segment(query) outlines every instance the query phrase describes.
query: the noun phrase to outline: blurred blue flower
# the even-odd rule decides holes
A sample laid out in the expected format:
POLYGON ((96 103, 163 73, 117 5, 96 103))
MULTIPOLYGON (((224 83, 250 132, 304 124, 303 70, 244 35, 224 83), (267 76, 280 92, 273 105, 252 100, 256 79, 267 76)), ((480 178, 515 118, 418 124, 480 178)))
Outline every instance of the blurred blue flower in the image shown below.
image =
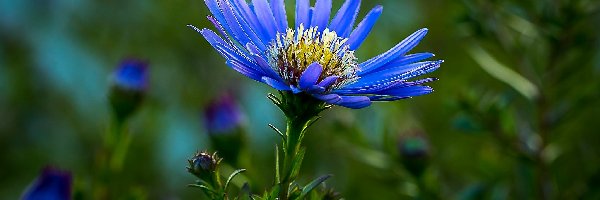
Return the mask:
POLYGON ((209 134, 229 133, 237 128, 242 125, 243 121, 243 116, 241 111, 239 107, 234 100, 231 95, 225 94, 214 100, 207 105, 204 114, 204 123, 209 134))
POLYGON ((112 74, 112 86, 109 95, 109 100, 111 104, 113 112, 117 121, 119 124, 125 121, 141 104, 145 96, 148 85, 148 76, 149 74, 148 65, 145 61, 131 58, 122 61, 112 74))
POLYGON ((296 0, 295 24, 288 26, 284 0, 252 0, 252 6, 244 0, 204 0, 212 15, 207 17, 215 26, 219 34, 206 28, 200 29, 190 25, 203 36, 226 60, 228 66, 254 80, 267 84, 280 91, 290 91, 296 94, 303 92, 327 103, 352 108, 362 108, 370 105, 372 101, 392 101, 430 93, 433 89, 422 84, 436 80, 434 77, 413 81, 409 79, 437 70, 443 61, 422 61, 435 55, 431 53, 406 54, 417 45, 427 32, 425 28, 417 31, 386 52, 359 64, 354 54, 370 32, 382 12, 382 6, 377 6, 371 10, 357 26, 353 28, 359 12, 360 0, 347 0, 330 21, 332 0, 317 0, 314 7, 310 7, 309 0, 296 0))
POLYGON ((116 70, 113 73, 113 82, 114 86, 119 87, 123 89, 130 90, 141 91, 146 90, 148 82, 148 72, 147 68, 148 64, 146 62, 136 59, 131 58, 123 60, 116 70))
POLYGON ((58 170, 50 167, 43 168, 43 170, 41 175, 29 186, 25 192, 22 197, 23 200, 62 200, 71 199, 72 177, 70 172, 58 170))

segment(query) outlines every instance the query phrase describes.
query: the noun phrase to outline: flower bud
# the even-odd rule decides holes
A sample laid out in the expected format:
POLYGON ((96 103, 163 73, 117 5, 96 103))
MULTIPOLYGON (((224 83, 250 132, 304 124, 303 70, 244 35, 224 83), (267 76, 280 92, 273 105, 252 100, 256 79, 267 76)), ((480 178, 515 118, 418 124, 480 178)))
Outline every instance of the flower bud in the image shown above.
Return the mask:
POLYGON ((71 199, 72 183, 72 178, 71 173, 67 171, 63 171, 49 167, 45 167, 42 171, 41 175, 27 188, 23 195, 21 199, 26 200, 53 199, 71 199))
POLYGON ((216 153, 210 154, 206 152, 198 152, 190 159, 188 159, 188 166, 186 167, 188 171, 193 174, 197 177, 203 180, 208 181, 216 173, 219 164, 221 160, 216 153))
POLYGON ((417 133, 401 137, 398 144, 398 148, 401 158, 401 162, 404 166, 410 173, 416 177, 420 177, 428 166, 430 154, 430 147, 426 137, 422 134, 417 133))
POLYGON ((139 107, 146 93, 148 81, 148 76, 147 63, 143 61, 135 59, 124 59, 122 62, 113 73, 111 80, 111 88, 109 96, 109 100, 116 118, 120 122, 124 121, 127 118, 139 107))
POLYGON ((322 200, 338 200, 342 199, 342 197, 340 193, 330 188, 328 189, 323 189, 322 191, 323 195, 322 200))
POLYGON ((243 128, 244 118, 242 112, 232 96, 229 94, 225 94, 209 103, 206 107, 204 113, 204 123, 212 145, 215 151, 217 151, 229 164, 236 165, 240 152, 244 145, 245 137, 245 133, 243 128))

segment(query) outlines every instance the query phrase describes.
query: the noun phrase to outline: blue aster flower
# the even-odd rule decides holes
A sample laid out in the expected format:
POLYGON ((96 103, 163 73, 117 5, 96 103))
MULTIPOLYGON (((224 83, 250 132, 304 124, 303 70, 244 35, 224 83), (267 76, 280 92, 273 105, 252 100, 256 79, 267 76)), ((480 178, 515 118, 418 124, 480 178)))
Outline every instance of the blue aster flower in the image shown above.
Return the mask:
POLYGON ((123 122, 140 106, 148 88, 148 78, 149 74, 148 63, 138 59, 131 58, 127 59, 124 59, 114 71, 111 78, 111 89, 109 95, 109 100, 118 123, 123 122))
POLYGON ((113 73, 113 77, 112 77, 114 85, 125 90, 143 91, 146 90, 148 83, 148 65, 146 62, 136 59, 131 58, 123 60, 116 70, 113 73))
POLYGON ((225 94, 210 102, 206 107, 204 114, 204 123, 209 134, 225 134, 230 133, 243 124, 244 118, 242 112, 232 96, 229 94, 225 94))
POLYGON ((62 200, 71 199, 72 179, 71 173, 69 172, 59 170, 49 167, 43 169, 42 173, 32 184, 25 192, 22 197, 23 200, 62 200))
POLYGON ((317 0, 314 6, 310 7, 309 0, 297 0, 295 8, 295 23, 288 24, 284 0, 252 0, 250 4, 243 0, 204 0, 212 15, 207 18, 214 24, 218 33, 206 28, 200 29, 189 25, 200 33, 226 60, 226 64, 240 73, 252 79, 266 84, 280 91, 289 91, 295 94, 304 93, 327 103, 352 108, 361 108, 369 106, 373 101, 393 101, 431 93, 433 89, 422 84, 437 80, 433 78, 410 80, 415 77, 432 72, 438 68, 443 61, 423 61, 435 55, 431 53, 422 53, 406 54, 414 48, 427 33, 428 29, 420 29, 386 52, 360 63, 354 53, 362 44, 382 13, 382 6, 376 6, 355 26, 361 0, 346 0, 339 10, 331 17, 332 0, 317 0))

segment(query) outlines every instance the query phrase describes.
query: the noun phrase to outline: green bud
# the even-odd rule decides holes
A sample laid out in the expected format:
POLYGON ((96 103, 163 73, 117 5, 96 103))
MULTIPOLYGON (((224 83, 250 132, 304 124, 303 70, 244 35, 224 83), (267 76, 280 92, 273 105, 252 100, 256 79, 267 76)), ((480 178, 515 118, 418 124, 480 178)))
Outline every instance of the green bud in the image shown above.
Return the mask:
POLYGON ((406 170, 416 177, 420 177, 428 166, 429 162, 430 154, 430 147, 428 142, 426 138, 423 134, 413 134, 401 137, 398 144, 398 148, 402 165, 406 168, 406 170))

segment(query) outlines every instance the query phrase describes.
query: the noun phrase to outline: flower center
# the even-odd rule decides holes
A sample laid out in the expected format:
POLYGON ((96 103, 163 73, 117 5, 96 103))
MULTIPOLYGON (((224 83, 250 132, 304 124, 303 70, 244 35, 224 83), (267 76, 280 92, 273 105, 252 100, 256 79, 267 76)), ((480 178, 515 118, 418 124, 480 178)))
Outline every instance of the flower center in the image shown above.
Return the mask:
POLYGON ((286 34, 278 33, 277 38, 271 42, 269 47, 268 58, 270 66, 285 80, 291 85, 297 85, 300 77, 307 67, 314 62, 318 62, 323 68, 319 81, 330 76, 338 76, 337 81, 329 88, 339 88, 339 87, 357 80, 358 63, 353 51, 349 50, 349 46, 345 43, 348 40, 337 36, 336 32, 326 29, 321 33, 317 32, 317 27, 312 27, 306 30, 301 24, 297 31, 292 29, 287 29, 286 34))

